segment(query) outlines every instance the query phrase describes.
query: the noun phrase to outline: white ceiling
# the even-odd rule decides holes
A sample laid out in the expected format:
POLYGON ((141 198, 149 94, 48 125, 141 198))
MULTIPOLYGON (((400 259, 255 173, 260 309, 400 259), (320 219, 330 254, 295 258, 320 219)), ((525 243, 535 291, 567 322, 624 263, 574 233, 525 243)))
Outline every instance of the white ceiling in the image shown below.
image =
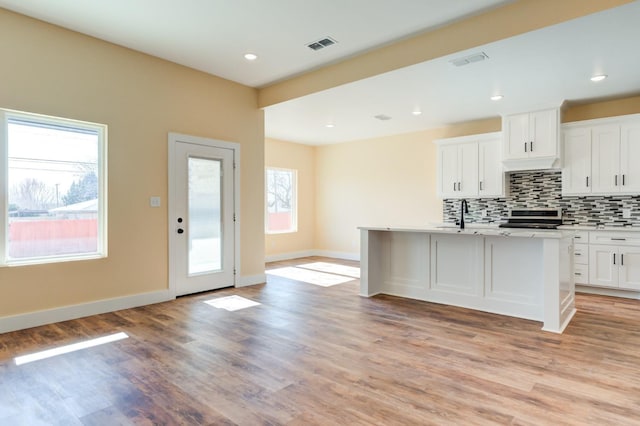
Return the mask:
MULTIPOLYGON (((640 31, 640 0, 627 5, 491 44, 268 107, 265 114, 265 132, 268 137, 310 144, 327 144, 421 130, 459 122, 556 105, 563 101, 580 102, 640 93, 640 55, 636 54, 640 31), (451 65, 448 60, 481 50, 489 56, 488 60, 458 68, 451 65), (596 85, 588 77, 598 73, 607 73, 611 77, 596 85), (499 92, 506 97, 497 103, 488 98, 499 92), (380 121, 372 117, 379 114, 390 116, 392 120, 380 121), (422 116, 411 115, 415 108, 422 109, 422 116), (336 125, 331 129, 324 127, 329 121, 336 125)), ((261 87, 415 34, 509 2, 502 0, 326 0, 319 2, 296 0, 0 0, 2 7, 253 87, 261 87), (327 36, 337 39, 338 44, 316 52, 307 48, 306 44, 327 36), (260 55, 256 62, 247 62, 242 57, 247 51, 260 55)))

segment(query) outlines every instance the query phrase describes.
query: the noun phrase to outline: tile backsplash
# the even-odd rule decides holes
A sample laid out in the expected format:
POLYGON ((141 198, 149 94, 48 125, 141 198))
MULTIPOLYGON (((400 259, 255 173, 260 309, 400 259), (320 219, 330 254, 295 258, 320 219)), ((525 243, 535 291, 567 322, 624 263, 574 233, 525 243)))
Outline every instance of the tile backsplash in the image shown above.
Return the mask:
MULTIPOLYGON (((499 223, 505 220, 510 209, 525 208, 561 208, 563 212, 563 220, 565 224, 573 225, 631 226, 640 228, 640 195, 602 196, 561 196, 561 173, 558 169, 551 171, 537 171, 513 172, 508 175, 508 196, 504 198, 482 199, 468 199, 469 213, 465 215, 465 221, 469 223, 499 223), (631 218, 625 220, 622 213, 622 209, 631 209, 631 218), (484 209, 487 214, 483 217, 484 209)), ((460 207, 460 200, 446 198, 443 202, 443 217, 445 222, 454 222, 459 219, 460 207)))

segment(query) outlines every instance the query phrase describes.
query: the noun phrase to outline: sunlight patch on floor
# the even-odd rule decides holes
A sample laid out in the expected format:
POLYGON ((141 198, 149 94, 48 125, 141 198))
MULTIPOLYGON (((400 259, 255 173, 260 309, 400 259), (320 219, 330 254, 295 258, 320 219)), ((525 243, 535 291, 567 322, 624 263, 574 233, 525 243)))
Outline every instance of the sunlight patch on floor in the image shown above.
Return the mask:
POLYGON ((260 303, 235 295, 231 295, 233 296, 228 296, 205 301, 203 302, 215 308, 224 309, 230 312, 235 311, 251 307, 260 305, 260 303))
POLYGON ((265 272, 268 274, 275 275, 281 277, 308 283, 324 287, 327 287, 348 282, 354 280, 354 278, 337 275, 296 267, 284 267, 268 270, 265 272))
POLYGON ((41 360, 68 353, 120 340, 125 339, 129 337, 125 332, 118 333, 77 343, 50 349, 22 356, 17 357, 14 359, 16 365, 20 365, 35 361, 41 360))
POLYGON ((360 278, 360 267, 355 267, 343 265, 324 262, 315 262, 313 263, 298 265, 296 267, 307 269, 333 274, 341 275, 350 277, 355 278, 360 278))

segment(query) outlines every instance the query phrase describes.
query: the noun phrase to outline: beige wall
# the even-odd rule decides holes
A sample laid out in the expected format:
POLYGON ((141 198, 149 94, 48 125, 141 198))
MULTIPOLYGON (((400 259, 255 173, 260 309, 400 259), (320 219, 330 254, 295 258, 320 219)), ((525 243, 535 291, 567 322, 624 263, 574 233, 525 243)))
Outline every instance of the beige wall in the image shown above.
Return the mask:
POLYGON ((317 151, 317 177, 316 184, 317 202, 316 233, 317 249, 325 252, 352 255, 357 255, 359 251, 359 237, 358 226, 377 225, 424 225, 430 222, 442 222, 442 202, 436 196, 436 148, 432 141, 440 138, 499 131, 501 126, 498 118, 446 127, 439 129, 326 146, 318 146, 317 151))
POLYGON ((0 317, 99 300, 166 289, 168 285, 167 210, 167 134, 171 131, 241 143, 241 277, 264 274, 263 192, 264 148, 263 112, 257 108, 257 92, 253 89, 53 26, 0 9, 0 107, 108 124, 109 200, 109 256, 105 259, 32 266, 0 268, 0 317), (162 208, 149 208, 149 198, 152 194, 162 196, 162 208))
POLYGON ((315 155, 316 147, 271 139, 265 139, 265 166, 297 170, 298 186, 298 229, 296 233, 269 234, 265 235, 265 250, 267 258, 275 258, 279 255, 305 252, 315 249, 316 195, 315 191, 316 179, 315 155))
POLYGON ((570 122, 623 115, 640 113, 640 96, 630 97, 593 103, 570 106, 563 113, 563 122, 570 122))

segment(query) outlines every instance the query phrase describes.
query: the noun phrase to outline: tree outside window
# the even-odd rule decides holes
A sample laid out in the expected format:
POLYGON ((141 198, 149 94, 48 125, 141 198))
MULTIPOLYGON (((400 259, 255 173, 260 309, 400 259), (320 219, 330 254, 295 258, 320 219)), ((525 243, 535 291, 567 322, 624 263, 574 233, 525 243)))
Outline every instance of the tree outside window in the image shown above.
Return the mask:
POLYGON ((295 170, 272 168, 267 168, 266 173, 266 233, 276 233, 297 232, 297 211, 296 198, 297 194, 296 181, 297 172, 295 170))

